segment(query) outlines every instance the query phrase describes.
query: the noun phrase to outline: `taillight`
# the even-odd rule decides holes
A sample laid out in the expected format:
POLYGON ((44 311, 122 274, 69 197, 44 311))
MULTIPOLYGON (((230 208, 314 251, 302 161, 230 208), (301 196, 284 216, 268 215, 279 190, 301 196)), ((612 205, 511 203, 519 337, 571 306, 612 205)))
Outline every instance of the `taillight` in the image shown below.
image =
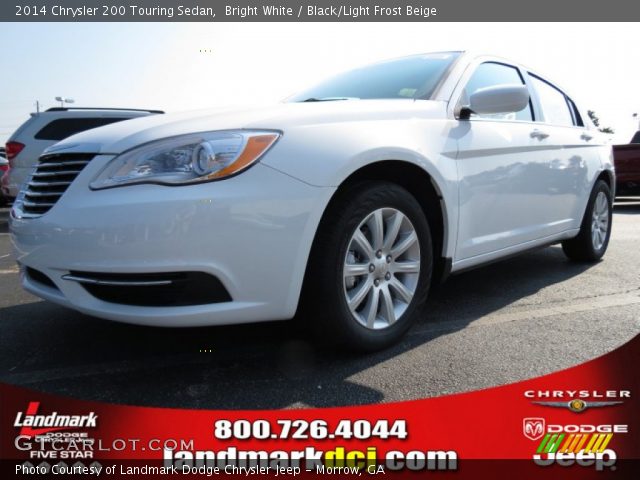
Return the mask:
POLYGON ((12 161, 23 149, 25 145, 21 143, 12 141, 6 143, 6 156, 9 161, 11 167, 13 166, 12 161))

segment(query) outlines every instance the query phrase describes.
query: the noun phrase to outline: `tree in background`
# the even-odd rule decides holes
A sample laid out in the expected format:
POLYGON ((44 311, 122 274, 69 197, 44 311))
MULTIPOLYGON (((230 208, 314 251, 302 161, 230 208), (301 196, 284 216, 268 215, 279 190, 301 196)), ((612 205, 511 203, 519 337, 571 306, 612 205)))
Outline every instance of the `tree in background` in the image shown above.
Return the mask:
POLYGON ((608 134, 613 134, 615 133, 613 129, 609 127, 600 127, 600 121, 595 112, 591 110, 588 110, 588 115, 591 120, 592 120, 593 124, 597 127, 600 132, 608 134))

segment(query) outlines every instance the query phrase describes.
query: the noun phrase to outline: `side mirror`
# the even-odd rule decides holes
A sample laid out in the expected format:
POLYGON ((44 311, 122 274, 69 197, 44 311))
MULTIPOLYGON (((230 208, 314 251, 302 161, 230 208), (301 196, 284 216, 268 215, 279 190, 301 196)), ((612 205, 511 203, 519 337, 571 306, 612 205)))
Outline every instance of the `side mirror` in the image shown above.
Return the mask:
POLYGON ((519 112, 528 106, 530 97, 527 87, 523 85, 499 85, 477 89, 470 97, 468 108, 462 110, 470 110, 469 113, 484 114, 493 114, 519 112))

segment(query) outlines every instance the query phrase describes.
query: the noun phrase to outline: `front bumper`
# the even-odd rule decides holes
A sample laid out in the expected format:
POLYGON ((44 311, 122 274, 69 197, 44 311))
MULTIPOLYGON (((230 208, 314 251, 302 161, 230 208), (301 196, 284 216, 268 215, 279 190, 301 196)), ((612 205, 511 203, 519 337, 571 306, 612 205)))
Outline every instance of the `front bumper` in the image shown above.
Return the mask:
POLYGON ((260 163, 231 179, 189 186, 173 187, 150 185, 136 185, 92 192, 87 185, 112 157, 101 154, 92 160, 48 213, 33 219, 21 219, 12 214, 10 225, 16 259, 21 266, 23 287, 38 296, 94 316, 131 323, 161 326, 193 326, 237 323, 291 318, 295 314, 310 248, 321 216, 334 190, 329 187, 313 187, 260 163), (105 274, 152 274, 162 272, 202 272, 218 279, 232 300, 206 304, 173 306, 142 306, 105 301, 91 294, 84 284, 71 280, 76 272, 99 272, 105 274), (27 269, 37 270, 51 280, 51 285, 25 273, 27 269))

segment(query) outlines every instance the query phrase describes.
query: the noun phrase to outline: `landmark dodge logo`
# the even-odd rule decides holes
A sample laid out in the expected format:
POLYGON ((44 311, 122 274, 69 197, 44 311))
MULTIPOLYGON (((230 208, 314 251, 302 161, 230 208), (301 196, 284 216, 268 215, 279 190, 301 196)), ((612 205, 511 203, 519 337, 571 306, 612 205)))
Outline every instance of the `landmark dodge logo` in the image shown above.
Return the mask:
POLYGON ((25 413, 19 411, 14 422, 14 427, 21 427, 20 435, 29 436, 33 436, 45 434, 49 432, 79 428, 96 428, 97 416, 93 411, 86 415, 61 415, 54 411, 48 415, 37 414, 40 402, 30 402, 25 413))
POLYGON ((531 440, 536 440, 540 438, 544 435, 545 431, 545 419, 536 417, 534 418, 523 418, 523 432, 524 436, 531 440))

